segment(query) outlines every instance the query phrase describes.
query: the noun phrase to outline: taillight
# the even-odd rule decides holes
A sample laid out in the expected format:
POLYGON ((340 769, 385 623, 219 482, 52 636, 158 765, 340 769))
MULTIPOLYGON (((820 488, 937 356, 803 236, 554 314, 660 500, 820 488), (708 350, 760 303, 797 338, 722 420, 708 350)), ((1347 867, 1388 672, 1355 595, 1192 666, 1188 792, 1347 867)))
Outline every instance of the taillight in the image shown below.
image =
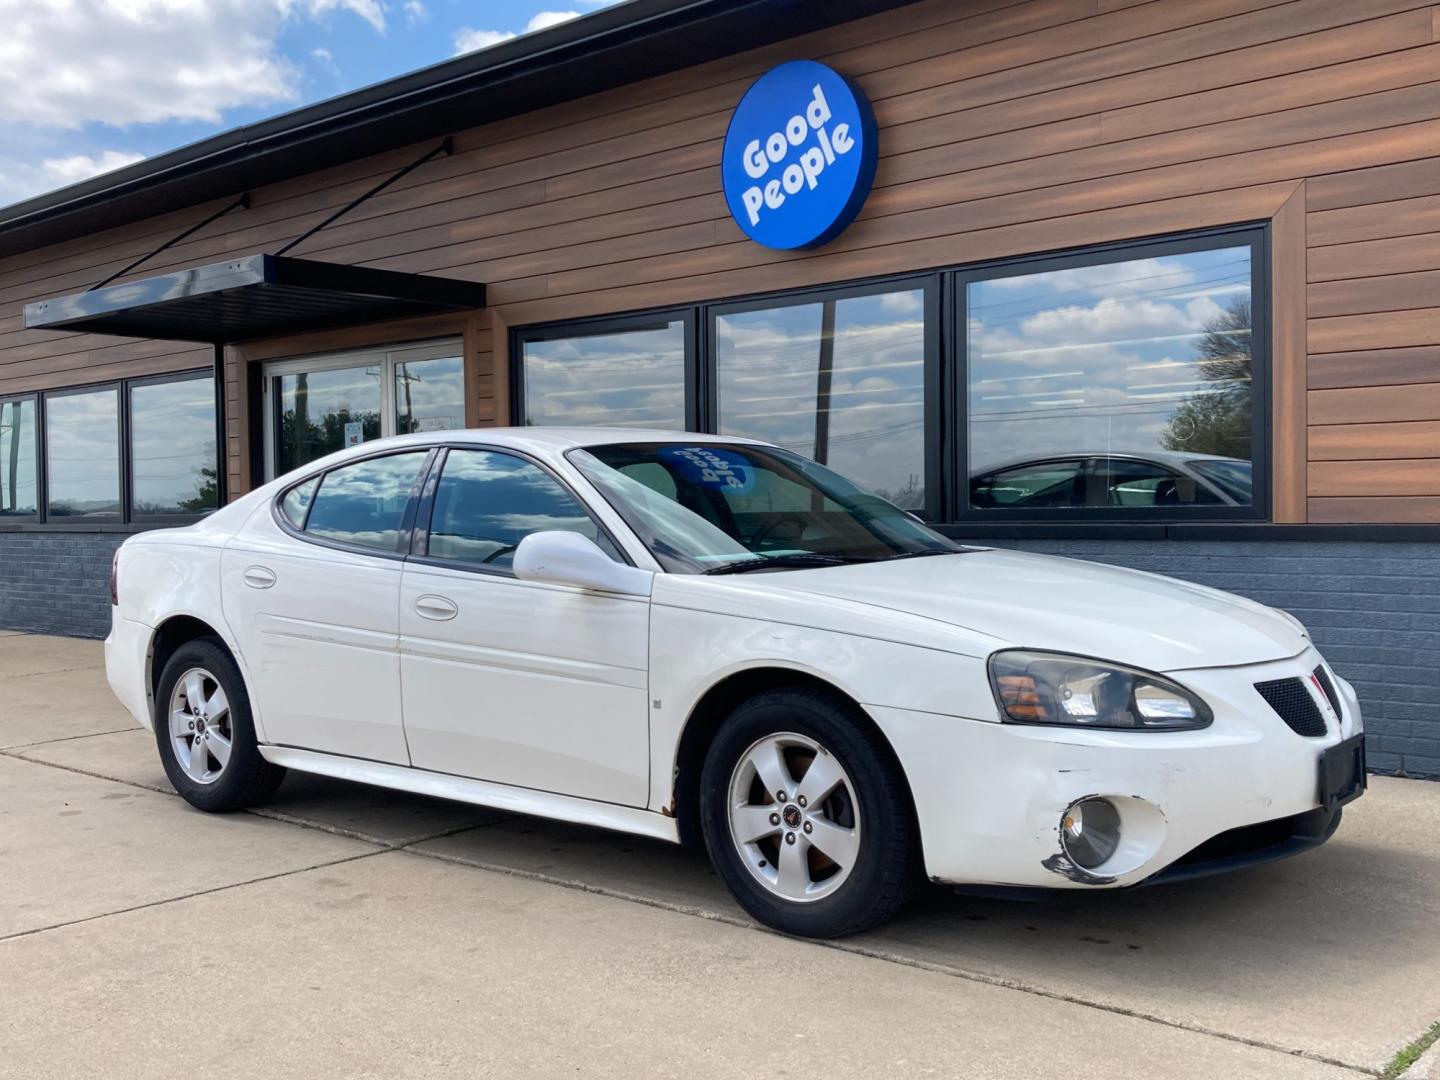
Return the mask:
POLYGON ((118 606, 118 565, 120 554, 120 548, 117 546, 112 556, 112 561, 109 579, 109 585, 110 601, 113 606, 118 606))

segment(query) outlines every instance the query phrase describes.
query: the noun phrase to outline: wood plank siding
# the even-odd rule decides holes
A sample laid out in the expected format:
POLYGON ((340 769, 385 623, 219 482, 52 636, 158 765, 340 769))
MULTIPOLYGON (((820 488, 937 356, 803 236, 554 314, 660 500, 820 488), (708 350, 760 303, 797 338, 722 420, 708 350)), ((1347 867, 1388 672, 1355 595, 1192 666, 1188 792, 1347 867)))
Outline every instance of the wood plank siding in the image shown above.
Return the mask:
MULTIPOLYGON (((1440 5, 1412 0, 923 0, 913 6, 456 134, 454 155, 429 163, 291 253, 310 258, 485 281, 490 311, 230 347, 226 354, 227 468, 233 494, 249 486, 248 365, 273 357, 458 333, 465 340, 467 417, 475 425, 507 422, 507 327, 678 304, 1249 222, 1272 222, 1274 520, 1294 522, 1440 522, 1440 5), (752 79, 778 61, 815 57, 856 78, 873 101, 882 133, 876 186, 856 224, 821 251, 782 254, 748 242, 728 215, 720 189, 719 154, 729 114, 752 79)), ((20 321, 24 302, 83 289, 212 212, 227 198, 0 260, 0 395, 209 365, 209 347, 27 331, 20 321)), ((254 190, 252 208, 227 216, 143 266, 137 277, 276 248, 429 148, 416 144, 254 190)))

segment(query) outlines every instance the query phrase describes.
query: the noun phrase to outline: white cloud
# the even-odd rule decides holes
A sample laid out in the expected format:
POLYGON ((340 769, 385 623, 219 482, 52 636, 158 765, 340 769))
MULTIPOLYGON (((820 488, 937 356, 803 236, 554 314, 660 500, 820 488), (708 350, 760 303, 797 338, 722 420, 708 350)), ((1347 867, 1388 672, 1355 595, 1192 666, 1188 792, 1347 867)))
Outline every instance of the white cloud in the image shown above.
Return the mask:
POLYGON ((276 41, 288 20, 323 17, 338 10, 363 19, 378 31, 384 29, 384 11, 376 0, 11 0, 0 1, 0 120, 38 127, 76 128, 92 122, 120 125, 177 120, 222 122, 222 112, 233 107, 289 103, 297 99, 300 73, 280 52, 276 41))
POLYGON ((406 0, 402 9, 409 23, 413 25, 425 21, 428 17, 428 12, 421 0, 406 0))
POLYGON ((495 45, 515 37, 511 32, 462 27, 454 34, 454 55, 460 55, 495 45))
POLYGON ((144 159, 145 155, 126 151, 106 150, 95 156, 80 154, 64 158, 43 159, 41 166, 45 174, 55 182, 61 185, 77 183, 96 175, 117 169, 144 159))
POLYGON ((572 10, 565 11, 541 11, 531 18, 527 24, 526 33, 542 30, 579 17, 580 13, 572 10))
POLYGON ((998 279, 987 282, 987 287, 1010 288, 1031 288, 1045 284, 1060 293, 1088 293, 1096 297, 1133 295, 1140 291, 1169 290, 1192 283, 1195 276, 1191 269, 1179 263, 1155 258, 1077 267, 1037 274, 998 279))

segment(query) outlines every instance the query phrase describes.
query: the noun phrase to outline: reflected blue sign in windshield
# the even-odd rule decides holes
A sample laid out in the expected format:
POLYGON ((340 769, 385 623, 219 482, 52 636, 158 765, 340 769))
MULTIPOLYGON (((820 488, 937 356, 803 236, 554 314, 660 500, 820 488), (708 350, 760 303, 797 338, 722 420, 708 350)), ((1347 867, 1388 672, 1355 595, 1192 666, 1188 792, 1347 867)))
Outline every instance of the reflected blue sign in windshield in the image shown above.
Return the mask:
POLYGON ((732 115, 722 154, 723 187, 730 212, 747 236, 766 247, 787 250, 816 247, 836 237, 857 215, 870 191, 876 168, 878 139, 871 105, 859 88, 828 66, 809 60, 788 62, 768 71, 749 88, 732 115))

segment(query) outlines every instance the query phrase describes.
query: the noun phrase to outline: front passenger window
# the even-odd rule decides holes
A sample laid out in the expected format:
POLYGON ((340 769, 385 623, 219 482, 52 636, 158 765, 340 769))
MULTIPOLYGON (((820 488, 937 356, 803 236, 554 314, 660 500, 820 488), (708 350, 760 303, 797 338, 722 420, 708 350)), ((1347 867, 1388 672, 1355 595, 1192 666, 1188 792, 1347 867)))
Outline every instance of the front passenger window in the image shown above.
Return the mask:
POLYGON ((315 495, 305 525, 305 534, 383 551, 395 551, 398 547, 405 511, 428 450, 373 458, 336 468, 325 474, 315 495))
POLYGON ((574 496, 544 469, 514 455, 484 450, 451 449, 448 454, 435 495, 427 552, 430 557, 508 569, 521 539, 532 533, 549 530, 576 531, 599 544, 613 558, 619 558, 612 544, 574 496))

